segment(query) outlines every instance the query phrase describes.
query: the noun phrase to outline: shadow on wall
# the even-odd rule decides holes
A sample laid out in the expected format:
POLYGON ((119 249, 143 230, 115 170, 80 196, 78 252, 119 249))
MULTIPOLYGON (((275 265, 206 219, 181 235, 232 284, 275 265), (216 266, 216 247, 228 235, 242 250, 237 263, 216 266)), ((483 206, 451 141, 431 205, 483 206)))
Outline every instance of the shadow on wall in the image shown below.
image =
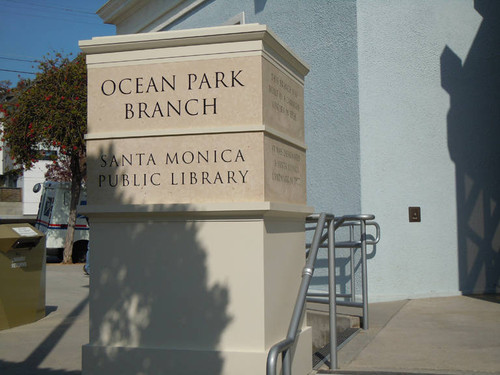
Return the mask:
MULTIPOLYGON (((222 372, 223 361, 216 351, 222 333, 231 320, 226 311, 230 295, 226 287, 217 283, 208 285, 206 262, 207 256, 202 244, 197 240, 199 223, 176 219, 159 213, 153 216, 135 211, 109 220, 91 214, 93 239, 112 238, 112 246, 99 248, 102 244, 92 242, 92 272, 90 298, 90 345, 106 348, 106 354, 101 363, 89 364, 84 361, 84 372, 93 370, 85 369, 85 365, 101 369, 108 367, 115 373, 158 373, 154 357, 148 356, 156 350, 135 352, 130 348, 165 349, 198 349, 204 351, 214 351, 207 361, 207 373, 218 374, 222 372), (131 352, 125 355, 119 351, 131 352), (117 221, 119 225, 108 223, 117 221)), ((109 161, 114 154, 120 164, 121 154, 116 153, 111 145, 107 150, 100 150, 97 160, 89 159, 89 166, 94 166, 94 171, 89 173, 89 186, 99 184, 96 180, 101 173, 114 184, 114 178, 128 172, 124 166, 100 168, 101 156, 106 154, 109 161)), ((120 190, 120 180, 118 177, 118 186, 108 203, 125 205, 129 203, 120 190)), ((190 367, 197 363, 191 359, 183 362, 182 367, 186 374, 191 372, 190 367)), ((174 369, 182 359, 180 354, 171 358, 174 369)), ((89 189, 88 204, 93 205, 91 189, 89 189)), ((189 209, 189 205, 178 205, 177 210, 189 209)), ((140 195, 141 189, 130 185, 126 189, 136 189, 140 195)), ((175 370, 163 368, 164 374, 175 370)), ((135 168, 140 171, 148 169, 135 168)))
MULTIPOLYGON (((337 293, 354 296, 354 300, 360 301, 362 294, 362 260, 361 247, 352 249, 348 248, 337 248, 335 251, 335 261, 337 293)), ((314 275, 311 281, 310 291, 327 291, 329 281, 328 272, 328 253, 327 249, 320 249, 315 265, 315 270, 314 275)), ((359 227, 350 232, 348 227, 341 227, 336 230, 336 242, 349 241, 361 241, 361 233, 359 227)), ((367 245, 367 252, 366 254, 367 260, 373 259, 377 254, 377 245, 367 245)), ((366 239, 369 241, 375 241, 375 236, 367 232, 366 239)), ((309 235, 307 242, 312 243, 312 231, 305 232, 309 235)))
MULTIPOLYGON (((180 25, 189 18, 195 13, 201 12, 212 3, 216 0, 206 0, 194 8, 190 11, 187 12, 179 18, 177 19, 173 22, 169 24, 164 28, 159 31, 162 31, 172 30, 176 28, 175 27, 180 25)), ((178 2, 181 3, 183 2, 178 2)))
POLYGON ((255 15, 256 14, 261 12, 264 10, 267 0, 254 0, 255 15))
POLYGON ((485 293, 500 292, 499 280, 500 276, 500 2, 496 0, 475 0, 475 8, 482 16, 483 20, 467 57, 464 63, 449 47, 445 48, 441 56, 441 76, 442 86, 450 95, 450 109, 448 115, 448 144, 450 155, 456 166, 457 227, 458 233, 459 287, 463 293, 485 293))

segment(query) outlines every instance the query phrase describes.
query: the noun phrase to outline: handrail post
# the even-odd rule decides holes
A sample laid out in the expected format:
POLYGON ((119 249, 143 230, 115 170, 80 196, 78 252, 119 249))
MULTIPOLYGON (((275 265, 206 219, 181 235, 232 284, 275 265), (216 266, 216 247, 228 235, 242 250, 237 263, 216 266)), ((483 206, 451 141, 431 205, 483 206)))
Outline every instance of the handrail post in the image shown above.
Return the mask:
MULTIPOLYGON (((328 247, 328 293, 330 333, 330 369, 334 371, 338 367, 337 344, 337 335, 336 315, 337 305, 353 306, 363 309, 363 329, 368 330, 368 305, 367 256, 366 249, 367 245, 375 245, 380 240, 380 226, 375 222, 366 222, 374 219, 375 215, 352 215, 335 218, 332 214, 322 213, 318 215, 312 215, 308 216, 308 222, 317 222, 312 242, 309 248, 305 266, 302 273, 302 279, 286 338, 271 347, 268 354, 266 370, 268 375, 275 375, 277 371, 278 355, 282 355, 282 375, 291 375, 292 349, 295 344, 300 323, 303 316, 309 285, 314 272, 315 261, 320 247, 328 247), (335 254, 336 247, 340 248, 351 247, 351 296, 355 299, 355 287, 354 278, 355 274, 354 259, 355 253, 354 248, 361 248, 362 286, 362 302, 336 301, 335 254), (335 243, 335 231, 344 224, 350 227, 350 242, 343 242, 335 243), (374 225, 378 231, 375 240, 367 241, 366 225, 374 225), (359 221, 360 228, 360 241, 354 241, 355 233, 355 227, 359 221), (321 246, 325 241, 329 241, 327 246, 321 246), (328 233, 323 234, 325 227, 328 233)), ((311 298, 310 301, 322 303, 327 303, 325 299, 317 299, 311 298)), ((310 293, 322 297, 326 298, 327 294, 310 293)))
MULTIPOLYGON (((302 273, 302 280, 299 289, 294 309, 292 315, 286 339, 286 342, 293 343, 296 338, 299 325, 302 318, 306 302, 307 291, 314 272, 314 265, 319 248, 322 233, 325 225, 326 217, 326 213, 321 213, 318 218, 317 227, 314 234, 309 255, 302 273)), ((283 350, 278 351, 276 345, 272 347, 268 355, 267 364, 267 374, 272 375, 276 374, 276 362, 275 357, 282 351, 282 371, 283 375, 291 375, 291 344, 286 346, 283 350)))
MULTIPOLYGON (((350 250, 350 275, 351 275, 350 279, 351 297, 351 301, 355 301, 356 300, 355 295, 355 263, 354 265, 355 259, 355 248, 351 247, 350 250)), ((349 226, 350 242, 354 242, 354 236, 355 228, 353 224, 350 224, 349 226)))
POLYGON ((335 236, 334 219, 332 218, 328 223, 328 266, 329 288, 329 314, 330 336, 330 369, 337 369, 337 336, 336 313, 336 290, 335 267, 335 236))
POLYGON ((282 355, 282 374, 285 375, 291 375, 291 362, 292 364, 291 357, 291 352, 290 348, 284 351, 282 355))
POLYGON ((369 330, 368 315, 368 296, 367 265, 366 242, 366 222, 363 218, 361 221, 360 219, 361 241, 361 245, 362 267, 362 288, 363 310, 363 330, 369 330))

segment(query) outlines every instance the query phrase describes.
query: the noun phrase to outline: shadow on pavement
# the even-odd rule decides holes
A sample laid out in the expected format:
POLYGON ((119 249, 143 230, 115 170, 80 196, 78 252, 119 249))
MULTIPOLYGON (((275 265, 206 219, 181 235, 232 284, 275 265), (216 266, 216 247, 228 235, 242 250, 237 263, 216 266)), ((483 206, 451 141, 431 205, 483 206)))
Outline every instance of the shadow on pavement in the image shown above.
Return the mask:
MULTIPOLYGON (((38 368, 52 351, 64 335, 72 325, 77 317, 81 314, 88 302, 89 297, 86 297, 74 308, 58 326, 54 328, 52 332, 42 341, 24 361, 19 363, 0 360, 0 373, 3 375, 80 375, 82 371, 70 371, 58 369, 44 369, 38 368)), ((46 306, 49 312, 57 310, 57 307, 51 306, 46 306)))
POLYGON ((447 375, 444 373, 431 373, 427 372, 423 373, 411 372, 406 371, 402 372, 374 371, 353 371, 337 370, 333 371, 327 370, 321 370, 317 372, 318 375, 323 374, 347 375, 447 375))
POLYGON ((81 371, 76 370, 74 371, 70 371, 58 369, 44 369, 34 368, 29 364, 25 362, 17 363, 9 362, 0 360, 0 372, 4 375, 80 375, 81 371))
POLYGON ((46 317, 50 314, 56 311, 57 311, 58 307, 59 306, 55 306, 47 305, 45 308, 45 317, 46 317))
POLYGON ((494 303, 500 303, 500 294, 482 294, 480 295, 466 295, 466 297, 482 300, 494 303))

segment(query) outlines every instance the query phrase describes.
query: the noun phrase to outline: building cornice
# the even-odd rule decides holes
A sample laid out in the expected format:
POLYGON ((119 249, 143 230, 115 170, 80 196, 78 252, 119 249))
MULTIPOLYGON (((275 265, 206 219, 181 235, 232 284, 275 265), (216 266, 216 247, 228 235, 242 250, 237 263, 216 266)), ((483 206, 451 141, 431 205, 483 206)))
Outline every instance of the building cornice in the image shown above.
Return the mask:
POLYGON ((142 50, 191 46, 217 44, 222 45, 237 42, 249 42, 258 41, 263 43, 265 50, 268 46, 278 60, 288 61, 291 65, 303 78, 309 71, 308 66, 283 43, 266 25, 256 24, 247 24, 245 25, 238 25, 182 30, 123 35, 100 37, 95 37, 90 40, 80 41, 79 46, 86 54, 115 53, 142 50))
POLYGON ((118 34, 141 33, 146 32, 159 31, 165 28, 203 3, 208 0, 110 0, 96 12, 105 23, 116 25, 118 34))

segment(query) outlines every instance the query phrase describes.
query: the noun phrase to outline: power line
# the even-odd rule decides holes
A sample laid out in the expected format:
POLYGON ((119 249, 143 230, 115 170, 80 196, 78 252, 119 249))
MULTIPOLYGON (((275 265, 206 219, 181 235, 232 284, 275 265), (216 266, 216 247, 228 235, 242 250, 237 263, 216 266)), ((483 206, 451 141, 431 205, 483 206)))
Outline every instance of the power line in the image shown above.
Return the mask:
POLYGON ((0 71, 10 72, 17 73, 30 74, 35 75, 37 74, 33 72, 21 71, 16 70, 4 69, 0 68, 0 71))
POLYGON ((19 1, 9 0, 2 0, 0 1, 9 2, 18 5, 30 5, 41 8, 45 9, 47 8, 54 9, 67 12, 84 14, 93 16, 96 14, 93 12, 91 12, 74 8, 61 7, 53 5, 41 4, 28 1, 22 1, 24 2, 19 1))
POLYGON ((2 10, 4 14, 8 13, 25 17, 25 16, 29 17, 42 18, 50 20, 57 20, 75 23, 92 24, 101 24, 101 22, 94 21, 98 16, 94 13, 68 8, 64 8, 51 5, 42 5, 30 2, 19 2, 11 0, 0 0, 4 5, 2 10), (54 10, 47 9, 49 8, 54 9, 54 10))
POLYGON ((15 61, 26 62, 35 63, 38 61, 34 60, 30 60, 17 58, 12 58, 1 56, 0 55, 0 59, 7 60, 15 61))
POLYGON ((67 18, 55 17, 51 14, 28 14, 24 11, 13 10, 9 9, 5 9, 4 8, 3 13, 8 13, 20 16, 27 17, 42 18, 46 20, 54 20, 66 22, 85 24, 94 25, 100 25, 103 23, 101 22, 94 22, 82 20, 79 20, 71 17, 67 18))

